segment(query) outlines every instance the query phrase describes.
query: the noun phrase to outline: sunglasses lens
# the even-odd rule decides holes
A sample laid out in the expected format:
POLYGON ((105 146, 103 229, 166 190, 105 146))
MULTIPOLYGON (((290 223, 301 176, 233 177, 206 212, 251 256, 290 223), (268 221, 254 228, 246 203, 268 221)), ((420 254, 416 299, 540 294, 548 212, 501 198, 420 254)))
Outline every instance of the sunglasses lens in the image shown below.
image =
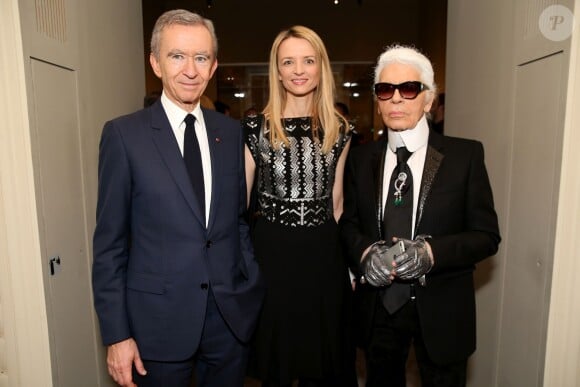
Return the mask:
POLYGON ((413 99, 417 97, 419 93, 423 91, 425 87, 421 82, 417 81, 410 81, 399 84, 383 83, 378 83, 374 85, 375 94, 379 100, 388 100, 392 98, 395 92, 395 90, 399 90, 400 96, 405 99, 413 99))
POLYGON ((387 83, 379 83, 375 84, 375 94, 379 100, 387 100, 391 98, 392 98, 395 89, 394 85, 387 83))
POLYGON ((412 99, 416 98, 418 94, 422 91, 422 84, 419 82, 407 82, 400 84, 398 88, 400 93, 403 98, 408 99, 412 99))

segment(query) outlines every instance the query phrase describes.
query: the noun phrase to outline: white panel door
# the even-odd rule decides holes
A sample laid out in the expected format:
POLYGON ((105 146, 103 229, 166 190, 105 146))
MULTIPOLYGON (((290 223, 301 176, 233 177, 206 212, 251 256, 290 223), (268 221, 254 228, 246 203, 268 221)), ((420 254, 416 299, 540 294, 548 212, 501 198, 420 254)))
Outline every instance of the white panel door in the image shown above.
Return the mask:
POLYGON ((31 59, 32 96, 33 100, 31 124, 38 203, 40 232, 44 248, 43 254, 49 330, 52 356, 54 386, 98 386, 95 331, 92 315, 92 304, 90 280, 90 262, 88 254, 80 144, 80 127, 78 117, 77 76, 75 71, 42 61, 31 59))
POLYGON ((566 88, 563 79, 568 58, 563 52, 518 67, 516 73, 515 121, 511 165, 511 179, 508 212, 509 226, 506 242, 505 296, 502 308, 501 337, 498 360, 498 387, 542 386, 545 352, 546 334, 550 295, 560 170, 565 96, 566 88))

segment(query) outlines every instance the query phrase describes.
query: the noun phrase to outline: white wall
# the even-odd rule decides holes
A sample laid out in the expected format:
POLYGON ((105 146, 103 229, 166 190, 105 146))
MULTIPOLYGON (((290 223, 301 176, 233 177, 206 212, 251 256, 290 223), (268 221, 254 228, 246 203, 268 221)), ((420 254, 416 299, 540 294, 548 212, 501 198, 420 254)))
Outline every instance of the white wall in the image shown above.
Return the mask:
MULTIPOLYGON (((580 341, 580 303, 578 299, 580 292, 580 261, 577 256, 580 249, 580 180, 580 153, 578 149, 580 142, 580 74, 580 17, 576 16, 576 23, 571 42, 570 64, 568 86, 562 155, 562 167, 558 216, 555 245, 550 314, 549 319, 544 378, 544 386, 580 386, 580 355, 578 349, 580 341)), ((580 11, 580 0, 576 0, 574 7, 576 14, 580 11)))
MULTIPOLYGON (((544 1, 517 0, 509 2, 494 0, 479 2, 450 0, 448 15, 446 94, 446 134, 482 140, 486 150, 486 162, 492 185, 503 239, 498 254, 479 265, 476 273, 478 326, 478 349, 470 361, 468 386, 541 386, 544 382, 544 362, 552 379, 556 373, 568 382, 546 383, 545 386, 574 386, 569 375, 552 372, 562 366, 570 374, 574 372, 569 364, 578 365, 577 341, 567 345, 565 353, 545 350, 552 347, 561 349, 567 341, 560 335, 573 329, 571 323, 577 321, 577 314, 562 314, 563 310, 570 311, 570 292, 578 288, 571 275, 561 280, 556 268, 563 266, 571 269, 576 260, 567 252, 570 246, 561 249, 560 223, 578 229, 578 205, 579 195, 571 197, 560 188, 560 176, 578 175, 574 164, 563 159, 561 151, 564 139, 571 136, 568 122, 574 111, 565 105, 568 81, 568 64, 571 58, 570 39, 554 43, 542 35, 538 27, 539 14, 548 4, 544 1), (566 331, 551 328, 559 322, 566 331), (553 268, 558 281, 552 281, 553 268), (570 202, 564 208, 561 200, 570 202), (561 311, 555 318, 555 307, 561 311), (550 310, 553 317, 548 321, 550 310)), ((560 1, 569 8, 573 9, 572 1, 560 1)))
POLYGON ((0 223, 0 242, 0 325, 3 344, 0 348, 0 382, 2 387, 13 386, 51 386, 51 377, 48 335, 40 258, 40 247, 35 200, 28 116, 23 53, 21 42, 20 20, 17 0, 6 0, 0 2, 0 94, 0 114, 3 118, 3 128, 0 132, 0 223), (30 372, 32 363, 35 372, 30 372))
MULTIPOLYGON (((102 126, 107 119, 141 108, 145 90, 141 0, 116 1, 64 0, 37 1, 33 0, 2 0, 0 5, 0 113, 4 119, 0 134, 0 387, 52 386, 55 373, 54 343, 47 315, 43 253, 45 249, 43 238, 39 230, 43 221, 37 207, 39 198, 36 194, 38 183, 34 163, 37 146, 34 142, 35 124, 30 118, 34 116, 36 106, 31 105, 30 58, 64 66, 74 72, 77 84, 78 108, 74 115, 78 117, 82 171, 82 187, 85 209, 79 217, 86 217, 86 242, 90 244, 94 221, 98 143, 102 126), (53 35, 38 25, 38 9, 54 11, 50 16, 57 24, 57 34, 53 35)), ((99 361, 99 380, 86 380, 87 385, 113 385, 107 375, 103 352, 93 315, 94 326, 91 337, 94 347, 85 351, 94 351, 99 361)), ((90 262, 87 262, 84 275, 90 279, 90 262)), ((53 98, 57 99, 59 90, 54 90, 53 98)))

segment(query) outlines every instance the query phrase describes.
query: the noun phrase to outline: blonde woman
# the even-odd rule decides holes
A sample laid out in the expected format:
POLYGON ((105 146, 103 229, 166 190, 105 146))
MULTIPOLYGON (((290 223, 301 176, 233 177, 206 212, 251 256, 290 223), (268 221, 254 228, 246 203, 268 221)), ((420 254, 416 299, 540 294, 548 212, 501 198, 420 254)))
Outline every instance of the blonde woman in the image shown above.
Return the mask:
POLYGON ((343 173, 350 137, 348 122, 334 108, 334 81, 326 49, 320 37, 312 30, 303 26, 295 26, 280 33, 272 45, 269 64, 269 100, 262 114, 242 120, 246 136, 246 172, 248 196, 254 187, 258 213, 253 230, 255 253, 267 283, 267 294, 257 330, 250 360, 250 375, 263 381, 263 386, 286 386, 297 380, 300 386, 335 386, 344 384, 345 356, 344 300, 350 285, 346 265, 340 254, 337 223, 342 213, 343 201, 343 173))

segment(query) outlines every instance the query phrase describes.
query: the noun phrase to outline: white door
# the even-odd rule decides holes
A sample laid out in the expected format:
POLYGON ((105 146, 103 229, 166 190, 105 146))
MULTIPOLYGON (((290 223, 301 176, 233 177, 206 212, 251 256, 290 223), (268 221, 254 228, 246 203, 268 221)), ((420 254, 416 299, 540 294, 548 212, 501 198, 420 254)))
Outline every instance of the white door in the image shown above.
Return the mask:
POLYGON ((31 118, 33 154, 40 229, 43 250, 45 288, 47 297, 48 326, 50 335, 54 386, 66 387, 73 386, 98 386, 95 329, 92 314, 93 310, 90 281, 90 263, 87 237, 80 141, 81 130, 78 117, 77 76, 76 71, 31 58, 31 88, 33 101, 31 118))

